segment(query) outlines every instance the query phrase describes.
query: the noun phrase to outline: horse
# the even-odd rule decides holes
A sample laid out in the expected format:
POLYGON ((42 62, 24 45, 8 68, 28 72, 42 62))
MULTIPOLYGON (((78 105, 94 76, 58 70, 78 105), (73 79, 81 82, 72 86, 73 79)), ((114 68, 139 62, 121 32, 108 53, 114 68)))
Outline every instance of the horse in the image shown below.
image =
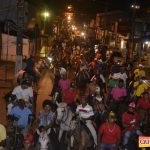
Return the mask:
POLYGON ((78 73, 77 73, 75 77, 77 85, 77 87, 82 89, 86 87, 86 85, 88 82, 90 78, 89 74, 88 74, 87 70, 81 69, 80 69, 78 73))
POLYGON ((93 141, 90 134, 88 133, 86 128, 84 124, 83 126, 81 122, 80 124, 80 119, 76 119, 76 115, 72 111, 67 105, 66 103, 61 103, 59 104, 58 104, 56 120, 56 123, 60 125, 59 136, 59 141, 61 141, 62 136, 65 131, 66 131, 67 135, 65 138, 68 144, 67 146, 67 150, 70 150, 71 148, 75 150, 87 150, 87 149, 92 147, 94 142, 93 141))
POLYGON ((40 133, 40 131, 38 128, 37 131, 36 131, 39 136, 38 143, 36 145, 36 150, 50 150, 48 149, 52 150, 52 148, 50 140, 49 135, 51 131, 50 127, 48 130, 43 129, 40 133))

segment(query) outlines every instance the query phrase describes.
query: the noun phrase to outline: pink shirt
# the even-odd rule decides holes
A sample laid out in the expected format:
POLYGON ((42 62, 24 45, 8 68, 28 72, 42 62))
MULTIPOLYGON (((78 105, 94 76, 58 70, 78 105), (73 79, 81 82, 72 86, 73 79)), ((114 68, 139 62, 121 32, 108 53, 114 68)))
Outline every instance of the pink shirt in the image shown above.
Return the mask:
POLYGON ((70 81, 71 80, 67 79, 66 80, 60 79, 58 84, 60 88, 62 91, 62 92, 66 90, 70 87, 70 81))
POLYGON ((126 88, 123 87, 123 88, 116 87, 112 89, 111 93, 113 97, 114 101, 119 101, 121 97, 126 96, 127 96, 127 93, 126 88))

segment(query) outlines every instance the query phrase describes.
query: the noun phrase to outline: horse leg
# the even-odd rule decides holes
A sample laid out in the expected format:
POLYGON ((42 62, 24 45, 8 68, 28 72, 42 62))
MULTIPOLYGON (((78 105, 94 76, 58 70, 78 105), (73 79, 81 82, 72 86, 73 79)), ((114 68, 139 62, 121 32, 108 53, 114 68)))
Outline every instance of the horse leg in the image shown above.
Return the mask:
POLYGON ((85 146, 86 140, 86 138, 84 132, 85 131, 81 131, 81 135, 80 140, 81 138, 80 143, 79 150, 86 150, 86 144, 85 146))
POLYGON ((59 130, 59 134, 58 139, 60 143, 61 141, 61 139, 64 131, 61 129, 59 130))

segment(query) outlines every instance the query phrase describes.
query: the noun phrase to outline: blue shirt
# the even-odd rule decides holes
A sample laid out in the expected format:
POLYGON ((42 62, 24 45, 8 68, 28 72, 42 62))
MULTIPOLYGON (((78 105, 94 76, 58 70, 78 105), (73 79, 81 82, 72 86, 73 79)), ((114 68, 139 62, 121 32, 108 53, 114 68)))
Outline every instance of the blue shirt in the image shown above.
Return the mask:
POLYGON ((23 126, 24 127, 28 125, 28 118, 30 114, 32 114, 31 110, 29 108, 25 107, 23 108, 25 109, 21 109, 19 108, 21 107, 18 106, 14 107, 10 113, 10 115, 13 115, 19 119, 16 124, 18 126, 23 126))
POLYGON ((50 111, 46 117, 45 113, 43 109, 41 112, 40 110, 39 118, 40 122, 39 126, 46 126, 50 125, 53 119, 54 114, 51 112, 50 111))

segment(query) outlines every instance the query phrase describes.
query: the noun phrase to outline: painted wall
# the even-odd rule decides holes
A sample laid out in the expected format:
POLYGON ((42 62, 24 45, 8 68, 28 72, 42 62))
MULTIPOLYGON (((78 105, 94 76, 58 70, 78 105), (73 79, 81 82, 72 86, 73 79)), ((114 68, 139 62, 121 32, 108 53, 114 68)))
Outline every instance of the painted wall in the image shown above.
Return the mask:
MULTIPOLYGON (((1 56, 1 60, 16 61, 16 36, 6 35, 8 34, 2 34, 2 49, 1 56)), ((27 56, 28 58, 29 54, 29 40, 27 39, 23 39, 23 56, 27 56)))

